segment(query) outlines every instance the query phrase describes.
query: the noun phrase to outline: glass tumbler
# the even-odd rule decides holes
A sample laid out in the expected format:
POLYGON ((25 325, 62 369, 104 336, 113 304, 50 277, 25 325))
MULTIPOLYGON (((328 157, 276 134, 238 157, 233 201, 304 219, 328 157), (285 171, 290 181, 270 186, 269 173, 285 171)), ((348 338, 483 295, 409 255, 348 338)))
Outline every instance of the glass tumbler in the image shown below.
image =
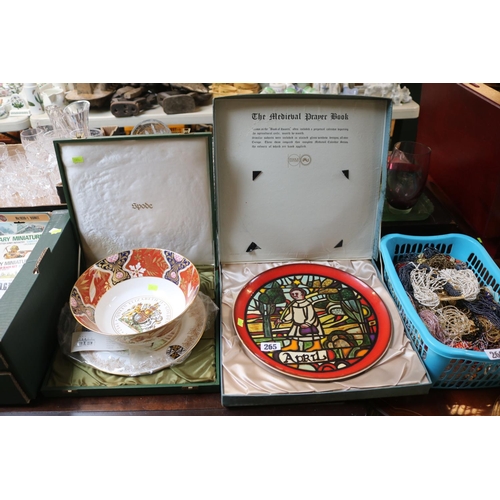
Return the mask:
POLYGON ((89 119, 90 102, 85 100, 81 100, 79 101, 75 101, 67 105, 64 109, 64 114, 65 112, 67 122, 70 130, 83 130, 83 137, 88 137, 90 132, 89 119))
POLYGON ((429 170, 431 153, 431 149, 427 146, 420 143, 409 141, 403 141, 395 144, 392 152, 389 157, 388 162, 386 193, 386 199, 390 210, 395 213, 405 214, 409 213, 416 204, 422 193, 425 187, 429 170))
POLYGON ((42 145, 42 139, 44 134, 44 130, 40 127, 36 127, 34 128, 30 128, 20 131, 20 138, 22 145, 26 148, 27 145, 31 145, 35 144, 38 149, 41 149, 42 145))

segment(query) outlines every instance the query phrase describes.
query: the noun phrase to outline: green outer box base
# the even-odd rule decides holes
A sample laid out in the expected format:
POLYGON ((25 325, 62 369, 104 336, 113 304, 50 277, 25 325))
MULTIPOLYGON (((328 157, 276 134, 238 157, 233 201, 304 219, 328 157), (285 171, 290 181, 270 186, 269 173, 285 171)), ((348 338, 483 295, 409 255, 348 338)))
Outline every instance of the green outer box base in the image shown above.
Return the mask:
POLYGON ((62 308, 77 277, 78 263, 78 248, 67 209, 52 212, 51 218, 30 256, 0 301, 0 404, 26 404, 37 396, 57 345, 57 322, 62 308))

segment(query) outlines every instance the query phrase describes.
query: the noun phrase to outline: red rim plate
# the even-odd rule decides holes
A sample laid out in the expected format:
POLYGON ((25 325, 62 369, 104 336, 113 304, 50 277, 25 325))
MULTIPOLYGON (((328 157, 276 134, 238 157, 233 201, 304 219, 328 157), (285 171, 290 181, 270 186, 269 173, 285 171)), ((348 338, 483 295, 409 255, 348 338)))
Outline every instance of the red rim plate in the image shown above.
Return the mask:
POLYGON ((258 361, 279 372, 296 378, 319 381, 338 380, 360 374, 377 363, 387 350, 392 335, 392 323, 387 307, 380 297, 370 286, 351 274, 334 268, 318 264, 304 264, 298 263, 275 267, 264 272, 249 281, 237 296, 233 311, 233 321, 236 332, 246 350, 258 361))

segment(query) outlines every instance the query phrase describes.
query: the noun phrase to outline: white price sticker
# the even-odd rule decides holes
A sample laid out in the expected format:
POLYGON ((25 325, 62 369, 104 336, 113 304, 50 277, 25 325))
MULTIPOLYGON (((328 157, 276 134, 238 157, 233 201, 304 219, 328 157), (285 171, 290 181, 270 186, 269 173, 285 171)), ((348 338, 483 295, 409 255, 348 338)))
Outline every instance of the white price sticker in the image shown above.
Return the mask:
POLYGON ((73 332, 71 339, 71 352, 88 351, 120 351, 125 349, 124 345, 112 339, 111 336, 102 335, 85 329, 73 332))
POLYGON ((490 349, 484 351, 490 360, 500 360, 500 349, 490 349))
POLYGON ((281 350, 281 343, 279 342, 261 342, 260 347, 261 351, 266 352, 270 352, 277 351, 281 350))
POLYGON ((82 337, 75 343, 75 347, 79 348, 88 349, 93 349, 95 344, 95 340, 91 338, 87 337, 82 337))

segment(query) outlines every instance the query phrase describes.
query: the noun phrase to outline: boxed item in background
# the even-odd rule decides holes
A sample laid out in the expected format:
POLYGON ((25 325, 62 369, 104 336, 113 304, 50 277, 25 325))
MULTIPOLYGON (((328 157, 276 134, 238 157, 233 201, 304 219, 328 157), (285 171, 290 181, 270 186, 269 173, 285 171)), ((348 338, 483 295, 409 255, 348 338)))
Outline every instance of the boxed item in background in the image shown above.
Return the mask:
MULTIPOLYGON (((78 249, 75 236, 67 210, 52 212, 43 232, 21 268, 0 299, 0 404, 26 404, 37 396, 57 345, 57 325, 60 313, 67 299, 72 286, 77 276, 78 266, 78 249)), ((19 217, 30 217, 28 212, 19 217)), ((32 214, 36 218, 40 214, 32 214)))

